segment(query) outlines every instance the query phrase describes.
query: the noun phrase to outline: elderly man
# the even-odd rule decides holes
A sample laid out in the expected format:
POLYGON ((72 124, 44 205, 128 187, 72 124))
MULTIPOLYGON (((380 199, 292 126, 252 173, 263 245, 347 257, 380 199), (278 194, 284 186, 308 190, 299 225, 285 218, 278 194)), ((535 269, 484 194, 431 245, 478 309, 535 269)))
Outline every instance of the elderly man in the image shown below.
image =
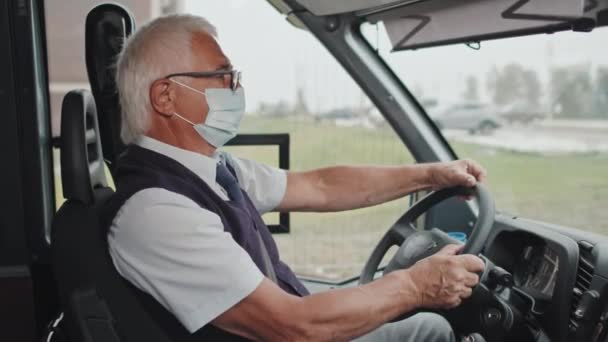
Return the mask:
POLYGON ((218 45, 215 28, 203 18, 186 15, 176 15, 156 19, 140 29, 127 41, 117 63, 117 81, 123 112, 122 138, 129 146, 119 161, 116 179, 117 191, 107 206, 109 250, 117 271, 157 307, 152 311, 162 321, 169 317, 176 323, 165 327, 173 337, 203 340, 303 340, 320 341, 341 340, 454 341, 450 325, 441 316, 426 313, 395 323, 385 323, 402 314, 418 309, 455 307, 470 295, 484 266, 482 260, 470 255, 457 255, 459 247, 453 245, 405 270, 396 271, 366 285, 311 295, 288 267, 280 261, 276 245, 259 215, 267 211, 336 211, 371 206, 401 197, 418 190, 459 185, 473 186, 484 177, 484 170, 474 162, 468 161, 393 167, 335 167, 303 172, 288 172, 234 157, 217 150, 236 134, 245 108, 244 90, 239 82, 240 76, 218 45))

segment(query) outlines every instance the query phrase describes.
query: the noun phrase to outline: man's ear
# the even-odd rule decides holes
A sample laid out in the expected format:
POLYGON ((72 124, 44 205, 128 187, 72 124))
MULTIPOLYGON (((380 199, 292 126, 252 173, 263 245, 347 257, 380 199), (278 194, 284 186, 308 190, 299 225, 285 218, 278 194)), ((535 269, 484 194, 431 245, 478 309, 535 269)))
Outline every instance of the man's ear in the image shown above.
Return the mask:
POLYGON ((171 85, 170 81, 166 79, 161 79, 153 82, 150 87, 149 96, 151 105, 156 112, 161 115, 169 117, 173 115, 175 111, 175 105, 174 101, 176 96, 174 89, 171 85))

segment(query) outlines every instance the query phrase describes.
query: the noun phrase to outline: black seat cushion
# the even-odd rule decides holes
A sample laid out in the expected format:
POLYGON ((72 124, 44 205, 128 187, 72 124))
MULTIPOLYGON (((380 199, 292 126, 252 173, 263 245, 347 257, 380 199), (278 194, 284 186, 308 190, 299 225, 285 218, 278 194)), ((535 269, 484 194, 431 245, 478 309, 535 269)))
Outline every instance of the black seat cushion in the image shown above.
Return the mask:
POLYGON ((106 183, 95 101, 88 90, 73 90, 64 97, 62 112, 61 151, 62 180, 64 195, 66 199, 56 214, 52 223, 51 242, 52 261, 61 304, 64 310, 67 332, 73 341, 107 342, 122 341, 169 341, 159 324, 153 320, 135 294, 133 288, 116 271, 108 251, 105 230, 101 228, 100 209, 113 192, 106 183))
POLYGON ((159 324, 152 319, 128 282, 121 277, 115 269, 108 252, 106 240, 100 225, 99 208, 113 192, 110 188, 99 188, 94 190, 95 205, 84 204, 80 201, 70 200, 64 203, 56 215, 53 223, 52 252, 55 274, 68 326, 68 334, 76 341, 107 342, 120 341, 170 341, 165 333, 159 328, 159 324))

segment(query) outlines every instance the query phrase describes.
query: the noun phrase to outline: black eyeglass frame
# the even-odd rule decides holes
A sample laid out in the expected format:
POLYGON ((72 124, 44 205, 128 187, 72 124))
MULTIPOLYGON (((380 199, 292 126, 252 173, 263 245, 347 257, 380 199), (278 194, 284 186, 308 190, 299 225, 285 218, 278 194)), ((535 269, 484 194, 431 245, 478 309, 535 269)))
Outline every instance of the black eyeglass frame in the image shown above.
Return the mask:
POLYGON ((183 72, 170 74, 164 77, 165 78, 178 77, 182 76, 187 77, 202 78, 220 76, 230 75, 230 89, 234 91, 238 88, 241 79, 242 71, 234 69, 228 70, 207 71, 201 72, 183 72))

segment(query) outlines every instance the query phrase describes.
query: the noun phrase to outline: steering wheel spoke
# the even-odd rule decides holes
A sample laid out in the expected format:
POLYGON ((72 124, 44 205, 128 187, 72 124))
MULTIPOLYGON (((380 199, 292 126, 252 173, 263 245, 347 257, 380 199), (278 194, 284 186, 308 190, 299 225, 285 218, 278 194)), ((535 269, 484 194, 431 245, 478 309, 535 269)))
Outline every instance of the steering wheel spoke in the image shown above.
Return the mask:
MULTIPOLYGON (((455 187, 433 192, 426 196, 409 208, 399 220, 390 228, 379 242, 370 256, 361 274, 360 283, 364 284, 372 281, 380 263, 388 251, 393 246, 400 246, 400 249, 387 267, 388 271, 405 267, 433 252, 440 246, 441 238, 436 237, 426 238, 422 237, 432 232, 417 230, 413 223, 418 217, 440 202, 455 196, 462 196, 474 194, 479 206, 479 215, 462 253, 478 254, 487 238, 493 225, 495 213, 494 204, 489 192, 480 184, 473 188, 455 187), (412 236, 411 244, 403 245, 412 236), (410 246, 418 246, 412 250, 410 246)), ((444 238, 442 243, 447 243, 444 238)))
POLYGON ((406 223, 399 223, 399 222, 392 226, 387 234, 390 234, 394 246, 395 245, 400 246, 406 239, 417 231, 416 227, 410 222, 406 223))

